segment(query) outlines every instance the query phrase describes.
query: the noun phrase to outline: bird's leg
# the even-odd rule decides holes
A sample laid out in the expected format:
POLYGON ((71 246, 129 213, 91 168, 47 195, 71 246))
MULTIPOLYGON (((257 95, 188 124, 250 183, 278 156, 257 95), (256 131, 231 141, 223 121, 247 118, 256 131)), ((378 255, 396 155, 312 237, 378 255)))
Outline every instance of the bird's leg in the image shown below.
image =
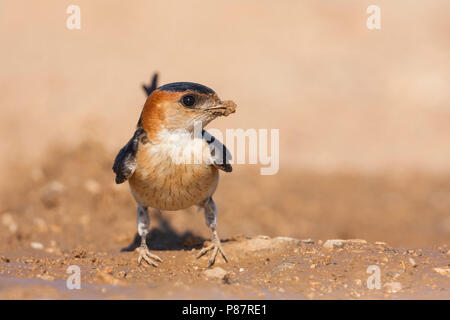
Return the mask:
POLYGON ((221 246, 220 240, 216 230, 217 220, 217 208, 212 198, 210 197, 201 204, 199 205, 204 208, 204 212, 205 216, 206 224, 212 231, 212 244, 205 248, 203 248, 197 256, 198 259, 212 249, 213 251, 208 263, 208 268, 213 265, 218 252, 220 252, 225 262, 228 262, 228 259, 221 246))
POLYGON ((139 205, 137 213, 138 232, 141 238, 141 245, 138 250, 139 250, 138 265, 141 265, 142 260, 146 261, 149 264, 157 268, 158 264, 154 260, 162 262, 162 259, 155 255, 150 252, 147 246, 146 241, 146 237, 149 232, 150 220, 149 211, 148 213, 148 208, 141 205, 139 205))

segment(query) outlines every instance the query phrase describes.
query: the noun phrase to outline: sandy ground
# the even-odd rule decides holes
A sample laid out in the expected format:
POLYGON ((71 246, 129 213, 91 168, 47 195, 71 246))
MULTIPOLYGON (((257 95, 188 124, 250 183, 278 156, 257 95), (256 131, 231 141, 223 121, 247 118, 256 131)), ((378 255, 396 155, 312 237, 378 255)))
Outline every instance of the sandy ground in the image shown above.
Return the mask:
POLYGON ((0 181, 0 298, 251 298, 430 298, 449 299, 450 189, 450 119, 449 0, 376 1, 382 11, 382 30, 370 31, 366 27, 368 1, 352 0, 296 0, 200 1, 134 0, 132 5, 120 0, 76 0, 81 9, 81 30, 66 29, 66 1, 1 0, 0 7, 0 181), (238 105, 237 113, 209 124, 209 128, 280 129, 280 171, 274 176, 260 176, 259 165, 235 165, 233 174, 223 174, 215 198, 219 208, 219 233, 231 261, 226 265, 220 259, 212 275, 206 272, 207 257, 196 260, 193 256, 211 239, 202 214, 193 209, 152 215, 151 249, 165 260, 157 269, 137 267, 137 253, 119 251, 133 243, 136 230, 135 204, 126 185, 115 186, 111 167, 115 154, 131 136, 145 98, 140 87, 156 71, 160 71, 161 83, 190 80, 210 86, 224 99, 233 99, 238 105), (82 290, 68 290, 65 284, 68 265, 81 266, 82 290), (369 290, 366 285, 369 265, 380 266, 381 289, 369 290), (357 239, 361 241, 338 242, 336 248, 323 248, 329 239, 357 239), (312 241, 281 240, 276 237, 289 237, 312 241))
POLYGON ((219 208, 219 229, 225 250, 232 260, 225 264, 219 256, 211 275, 206 271, 207 257, 195 259, 195 255, 211 239, 201 214, 194 209, 176 212, 153 213, 149 248, 164 260, 158 268, 137 266, 137 252, 119 252, 134 243, 136 230, 135 219, 135 204, 126 185, 114 185, 111 169, 112 155, 108 156, 100 144, 88 142, 73 150, 51 149, 43 166, 15 169, 24 174, 12 182, 10 192, 2 197, 4 210, 0 218, 0 297, 9 299, 20 298, 145 298, 154 299, 177 298, 275 298, 286 299, 339 298, 450 298, 449 197, 450 177, 436 177, 417 174, 409 176, 369 176, 347 173, 325 175, 301 172, 287 172, 272 180, 258 174, 257 170, 240 166, 231 174, 223 176, 216 198, 219 208), (81 267, 82 290, 66 289, 67 269, 71 264, 81 267), (366 272, 370 265, 379 266, 382 286, 380 290, 368 290, 366 283, 369 276, 366 272), (347 239, 329 248, 327 239, 347 239))

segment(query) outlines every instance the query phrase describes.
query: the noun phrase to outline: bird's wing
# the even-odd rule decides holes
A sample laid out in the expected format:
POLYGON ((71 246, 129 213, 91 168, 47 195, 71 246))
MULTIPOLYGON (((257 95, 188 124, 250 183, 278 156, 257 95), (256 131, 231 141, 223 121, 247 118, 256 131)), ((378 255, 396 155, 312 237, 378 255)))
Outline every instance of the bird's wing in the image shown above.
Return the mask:
POLYGON ((115 182, 118 184, 120 184, 127 180, 134 172, 136 168, 136 156, 138 149, 140 138, 146 135, 144 130, 142 128, 138 128, 135 132, 133 136, 129 141, 119 152, 115 159, 113 166, 113 170, 116 175, 115 182))
MULTIPOLYGON (((141 127, 141 116, 138 123, 138 127, 133 136, 129 141, 119 152, 115 159, 113 166, 113 170, 116 174, 115 183, 120 184, 127 180, 134 172, 136 167, 136 156, 138 149, 140 137, 145 136, 145 131, 141 127)), ((148 97, 157 87, 158 77, 158 73, 155 72, 152 78, 151 84, 147 87, 144 83, 142 86, 148 97)))
POLYGON ((202 134, 203 139, 207 142, 211 153, 211 157, 213 161, 213 165, 218 169, 222 170, 226 172, 232 172, 232 167, 230 163, 232 159, 231 153, 229 151, 222 142, 221 142, 213 136, 203 129, 202 134))

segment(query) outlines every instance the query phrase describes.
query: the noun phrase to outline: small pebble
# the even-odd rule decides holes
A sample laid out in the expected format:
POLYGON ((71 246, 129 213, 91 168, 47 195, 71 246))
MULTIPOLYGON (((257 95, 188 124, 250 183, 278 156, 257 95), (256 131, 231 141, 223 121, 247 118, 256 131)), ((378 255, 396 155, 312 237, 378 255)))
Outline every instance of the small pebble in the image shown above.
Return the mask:
POLYGON ((402 286, 400 282, 391 282, 384 284, 384 286, 389 293, 396 293, 402 290, 402 286))
POLYGON ((344 240, 338 239, 330 239, 332 240, 327 240, 323 245, 324 248, 330 248, 328 249, 337 248, 342 248, 344 245, 344 240))
POLYGON ((417 267, 417 264, 414 259, 410 257, 408 260, 409 262, 413 268, 417 267))
POLYGON ((204 274, 207 278, 214 279, 218 279, 222 280, 223 279, 227 276, 228 272, 225 270, 219 267, 214 267, 216 268, 208 269, 205 272, 204 270, 204 274))
POLYGON ((1 218, 1 221, 4 226, 6 226, 11 233, 15 233, 17 231, 18 227, 13 218, 12 214, 8 213, 4 213, 1 218))
POLYGON ((47 274, 41 274, 43 275, 38 275, 37 277, 43 280, 50 281, 54 281, 55 279, 56 278, 52 276, 47 274))
POLYGON ((42 250, 44 247, 42 243, 38 242, 31 242, 30 245, 33 249, 42 250))
POLYGON ((434 271, 441 275, 445 276, 450 277, 450 268, 446 267, 441 267, 443 268, 433 268, 434 271))

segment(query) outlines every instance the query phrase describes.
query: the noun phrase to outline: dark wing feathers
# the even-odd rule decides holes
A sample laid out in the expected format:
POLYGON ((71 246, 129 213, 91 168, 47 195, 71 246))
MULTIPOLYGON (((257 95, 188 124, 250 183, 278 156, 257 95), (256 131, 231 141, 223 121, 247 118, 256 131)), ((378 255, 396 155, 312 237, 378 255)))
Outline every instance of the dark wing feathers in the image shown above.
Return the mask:
POLYGON ((206 131, 204 129, 202 132, 203 139, 208 143, 213 161, 215 167, 226 172, 232 172, 232 167, 230 163, 232 159, 231 153, 229 151, 220 141, 206 131))
MULTIPOLYGON (((127 180, 134 172, 136 167, 136 156, 138 149, 139 142, 142 136, 145 136, 145 131, 141 127, 141 119, 140 117, 137 127, 138 127, 133 136, 129 141, 119 152, 115 159, 113 166, 113 170, 116 175, 115 182, 118 184, 120 184, 127 180)), ((147 96, 149 96, 157 87, 158 77, 158 73, 155 72, 152 78, 150 85, 144 85, 142 86, 147 96)))
POLYGON ((136 167, 136 156, 138 149, 139 141, 142 136, 145 135, 145 131, 141 128, 138 128, 135 132, 133 136, 129 141, 119 152, 114 161, 113 170, 116 174, 115 183, 120 184, 125 181, 133 174, 136 167))

